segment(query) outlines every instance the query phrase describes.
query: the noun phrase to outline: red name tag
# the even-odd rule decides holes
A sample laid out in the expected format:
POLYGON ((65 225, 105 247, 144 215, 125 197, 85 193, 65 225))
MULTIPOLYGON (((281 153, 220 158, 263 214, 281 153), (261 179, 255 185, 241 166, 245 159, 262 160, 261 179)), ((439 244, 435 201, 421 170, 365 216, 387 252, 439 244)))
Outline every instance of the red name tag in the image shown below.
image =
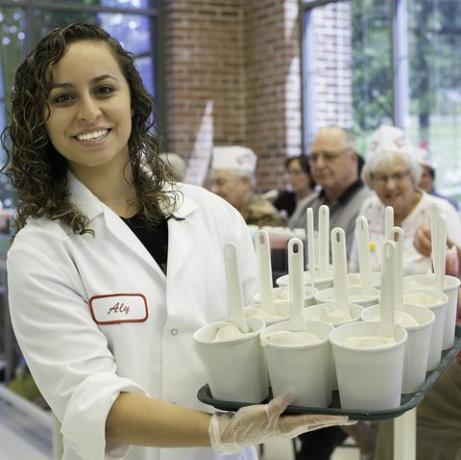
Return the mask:
POLYGON ((88 301, 92 317, 97 324, 113 324, 129 322, 144 322, 148 317, 148 310, 146 298, 141 294, 121 293, 116 294, 100 295, 94 296, 88 301))

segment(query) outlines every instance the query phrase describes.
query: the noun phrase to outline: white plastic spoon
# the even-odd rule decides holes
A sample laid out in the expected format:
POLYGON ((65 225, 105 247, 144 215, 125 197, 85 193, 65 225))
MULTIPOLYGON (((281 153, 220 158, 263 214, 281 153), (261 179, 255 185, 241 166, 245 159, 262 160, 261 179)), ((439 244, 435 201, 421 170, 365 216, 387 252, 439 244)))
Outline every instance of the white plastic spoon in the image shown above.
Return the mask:
POLYGON ((348 295, 347 272, 346 241, 345 233, 343 229, 337 227, 332 230, 331 235, 331 239, 333 263, 334 298, 334 302, 337 308, 346 312, 351 315, 349 304, 348 295))
POLYGON ((436 251, 434 247, 438 239, 437 232, 438 234, 438 223, 439 209, 437 204, 433 203, 430 208, 430 223, 431 245, 431 257, 434 274, 435 272, 435 267, 436 263, 435 258, 435 253, 436 251))
POLYGON ((314 224, 313 209, 309 207, 306 212, 307 214, 307 240, 308 262, 308 269, 310 277, 310 281, 311 287, 314 287, 314 280, 316 267, 315 258, 315 241, 314 224))
POLYGON ((446 252, 447 230, 447 223, 446 218, 443 214, 439 214, 437 221, 437 240, 433 241, 433 247, 435 246, 436 250, 435 257, 435 280, 436 290, 439 296, 443 294, 445 274, 446 274, 446 252))
POLYGON ((396 246, 395 263, 395 310, 402 310, 403 308, 403 250, 404 232, 402 228, 398 227, 393 227, 391 234, 391 241, 394 241, 396 246))
POLYGON ((227 296, 229 311, 229 319, 238 326, 241 332, 245 333, 249 331, 247 321, 244 312, 244 304, 241 280, 237 250, 235 243, 229 242, 224 245, 224 256, 227 287, 227 296))
POLYGON ((355 230, 357 242, 359 263, 360 283, 362 286, 364 294, 372 293, 371 270, 370 252, 369 243, 369 232, 367 219, 363 216, 359 216, 356 220, 356 225, 355 230))
POLYGON ((304 285, 303 281, 304 263, 304 254, 302 241, 298 238, 291 238, 288 244, 288 260, 290 299, 290 321, 291 327, 295 328, 299 325, 303 318, 302 314, 304 307, 304 285))
POLYGON ((328 277, 329 259, 330 224, 329 223, 329 207, 325 205, 321 205, 319 209, 318 235, 319 247, 318 253, 319 255, 319 273, 320 277, 324 278, 328 277))
POLYGON ((271 313, 275 313, 275 310, 272 292, 272 272, 269 233, 264 230, 259 230, 256 234, 256 239, 257 271, 260 293, 261 308, 271 313))
POLYGON ((395 304, 395 297, 394 293, 395 287, 395 264, 396 246, 393 241, 385 241, 383 245, 382 254, 381 290, 380 293, 380 316, 379 331, 381 336, 394 338, 394 326, 395 304))
POLYGON ((392 239, 391 235, 392 229, 394 226, 394 210, 392 206, 386 206, 385 211, 384 227, 385 237, 385 241, 390 240, 392 239))

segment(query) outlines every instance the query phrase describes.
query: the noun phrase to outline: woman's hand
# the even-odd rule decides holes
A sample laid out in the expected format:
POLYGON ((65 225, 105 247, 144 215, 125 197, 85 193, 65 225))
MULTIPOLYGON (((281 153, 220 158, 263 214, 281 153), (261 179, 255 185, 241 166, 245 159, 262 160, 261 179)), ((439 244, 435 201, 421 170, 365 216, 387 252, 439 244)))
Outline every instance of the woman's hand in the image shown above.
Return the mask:
POLYGON ((415 234, 413 242, 414 246, 418 252, 427 257, 431 257, 432 247, 430 227, 426 225, 421 225, 417 230, 415 234))
POLYGON ((254 405, 241 408, 235 413, 215 413, 210 420, 209 433, 211 445, 216 453, 223 454, 231 454, 237 452, 246 446, 261 444, 274 437, 281 437, 292 438, 306 432, 335 425, 352 424, 346 416, 331 416, 318 414, 312 415, 281 415, 292 400, 288 395, 275 398, 266 405, 254 405))

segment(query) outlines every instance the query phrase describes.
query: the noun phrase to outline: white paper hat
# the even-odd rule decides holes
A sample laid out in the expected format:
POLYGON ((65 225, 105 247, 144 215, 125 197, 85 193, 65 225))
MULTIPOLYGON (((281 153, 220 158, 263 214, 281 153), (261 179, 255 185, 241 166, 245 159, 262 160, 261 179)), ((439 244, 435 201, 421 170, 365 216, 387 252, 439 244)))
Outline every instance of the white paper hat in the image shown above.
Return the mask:
POLYGON ((412 145, 409 145, 405 150, 412 156, 414 157, 417 162, 423 166, 430 167, 428 168, 434 169, 434 165, 432 163, 428 150, 425 149, 421 147, 412 145))
POLYGON ((213 148, 212 170, 221 169, 235 169, 245 171, 250 173, 254 173, 256 166, 257 157, 253 151, 247 147, 237 146, 217 146, 213 148))
POLYGON ((382 152, 399 152, 408 153, 407 148, 409 146, 405 133, 402 129, 392 126, 382 125, 375 131, 373 133, 370 139, 369 154, 374 154, 382 152))

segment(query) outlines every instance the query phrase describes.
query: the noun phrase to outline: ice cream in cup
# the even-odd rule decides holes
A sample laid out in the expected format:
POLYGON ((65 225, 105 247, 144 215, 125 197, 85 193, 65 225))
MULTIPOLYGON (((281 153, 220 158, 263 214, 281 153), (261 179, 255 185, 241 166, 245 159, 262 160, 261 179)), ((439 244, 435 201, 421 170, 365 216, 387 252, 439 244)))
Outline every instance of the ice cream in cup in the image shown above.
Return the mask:
POLYGON ((228 321, 221 321, 205 325, 194 333, 193 338, 196 350, 203 364, 212 396, 216 399, 240 402, 249 402, 260 403, 268 397, 268 385, 267 376, 263 353, 260 343, 260 334, 265 325, 263 321, 256 319, 248 319, 248 332, 242 332, 235 323, 228 321))
POLYGON ((270 381, 274 396, 289 392, 295 396, 294 404, 308 406, 326 407, 331 403, 332 379, 332 370, 331 349, 328 338, 333 326, 323 322, 303 320, 302 313, 304 306, 304 301, 302 277, 303 269, 303 249, 301 239, 291 239, 288 248, 291 299, 289 320, 268 327, 261 333, 261 341, 266 359, 270 381))
POLYGON ((400 406, 403 377, 405 344, 407 340, 407 332, 403 327, 394 324, 394 310, 395 306, 393 278, 391 274, 395 267, 395 243, 391 241, 386 241, 383 246, 383 273, 380 303, 380 319, 376 322, 359 322, 344 324, 334 329, 329 336, 332 344, 341 405, 342 409, 357 410, 386 410, 400 406))
POLYGON ((407 289, 436 290, 439 296, 444 292, 448 297, 448 302, 445 311, 444 329, 442 343, 442 349, 445 350, 452 347, 454 342, 457 316, 457 307, 458 293, 461 282, 458 278, 446 274, 446 257, 447 223, 444 215, 439 215, 437 206, 432 206, 431 211, 432 257, 434 269, 434 273, 408 276, 404 278, 404 287, 407 289))
POLYGON ((445 310, 448 302, 448 298, 446 294, 438 294, 435 290, 431 291, 427 291, 419 289, 413 290, 404 289, 403 296, 403 300, 404 304, 410 304, 425 307, 432 311, 434 315, 434 322, 432 323, 427 363, 426 370, 428 371, 436 369, 441 362, 442 344, 444 331, 445 315, 445 310))
POLYGON ((269 377, 274 396, 289 392, 296 396, 292 404, 303 406, 326 407, 331 403, 332 393, 332 371, 333 367, 331 349, 328 338, 333 327, 325 322, 317 321, 301 321, 294 327, 290 321, 283 321, 268 327, 261 333, 261 342, 268 367, 269 377))
POLYGON ((460 284, 460 280, 454 276, 448 275, 444 275, 443 280, 443 291, 436 291, 436 276, 432 273, 428 274, 412 275, 404 277, 404 287, 405 291, 410 290, 416 290, 432 293, 437 292, 437 297, 441 299, 444 293, 448 298, 446 306, 444 310, 444 323, 442 341, 442 351, 452 347, 454 342, 457 311, 458 292, 460 284))
POLYGON ((244 313, 243 293, 239 265, 239 261, 236 244, 229 242, 224 245, 224 262, 226 275, 227 293, 227 301, 229 309, 229 319, 212 323, 202 327, 194 333, 193 338, 196 350, 203 363, 211 392, 214 398, 239 402, 262 402, 268 395, 268 389, 267 374, 262 349, 260 345, 260 334, 265 325, 264 321, 255 318, 247 319, 244 313))
MULTIPOLYGON (((405 304, 395 311, 394 323, 406 329, 408 337, 405 347, 402 393, 411 393, 416 392, 425 381, 431 336, 432 327, 435 317, 434 313, 429 309, 421 306, 405 304)), ((362 313, 362 321, 379 321, 381 306, 377 305, 365 309, 362 313)))

